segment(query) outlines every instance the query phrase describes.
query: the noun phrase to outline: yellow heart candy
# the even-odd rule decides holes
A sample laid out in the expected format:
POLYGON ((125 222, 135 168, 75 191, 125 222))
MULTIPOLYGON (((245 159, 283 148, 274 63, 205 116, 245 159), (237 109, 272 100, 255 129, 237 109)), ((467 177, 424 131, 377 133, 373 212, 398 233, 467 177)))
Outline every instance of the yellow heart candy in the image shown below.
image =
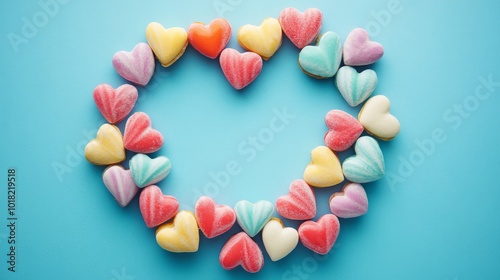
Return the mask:
POLYGON ((160 24, 152 21, 146 28, 146 38, 149 45, 157 58, 164 67, 168 67, 181 57, 185 50, 188 44, 187 32, 182 28, 178 27, 174 27, 166 29, 160 24))
POLYGON ((156 239, 159 246, 168 251, 180 253, 181 252, 195 252, 198 250, 199 242, 199 235, 198 226, 194 215, 191 211, 183 210, 178 212, 172 222, 161 225, 156 232, 156 239))
POLYGON ((113 125, 107 124, 103 124, 98 130, 96 138, 90 141, 86 146, 84 152, 86 159, 90 162, 97 165, 109 165, 117 163, 124 161, 126 157, 123 142, 123 138, 119 128, 113 125))
POLYGON ((311 155, 311 161, 305 170, 303 177, 306 182, 310 185, 316 187, 327 187, 335 185, 341 183, 344 179, 340 161, 336 154, 326 146, 319 146, 312 150, 311 155))
POLYGON ((260 26, 248 25, 248 24, 241 27, 238 31, 237 38, 240 45, 247 50, 252 51, 260 55, 265 60, 269 59, 280 47, 282 42, 282 31, 281 26, 278 20, 274 18, 267 18, 262 22, 260 26))
POLYGON ((358 119, 368 133, 380 139, 387 141, 392 140, 400 132, 400 124, 397 118, 390 113, 390 101, 385 95, 378 95, 370 98, 361 109, 358 115, 358 119))

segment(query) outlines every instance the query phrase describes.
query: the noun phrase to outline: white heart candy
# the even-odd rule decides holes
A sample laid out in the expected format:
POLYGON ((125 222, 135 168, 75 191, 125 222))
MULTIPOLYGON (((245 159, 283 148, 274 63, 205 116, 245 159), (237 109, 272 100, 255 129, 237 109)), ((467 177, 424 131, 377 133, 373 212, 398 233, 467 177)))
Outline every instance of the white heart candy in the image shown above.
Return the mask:
POLYGON ((277 261, 283 258, 287 255, 294 250, 298 243, 299 239, 298 233, 296 229, 289 227, 285 227, 280 219, 276 218, 272 218, 265 226, 262 233, 262 237, 264 246, 272 261, 277 261))
POLYGON ((358 119, 367 132, 383 140, 391 140, 400 132, 400 124, 397 118, 395 117, 389 112, 390 108, 390 100, 385 96, 381 95, 377 95, 368 100, 361 109, 359 114, 358 119))

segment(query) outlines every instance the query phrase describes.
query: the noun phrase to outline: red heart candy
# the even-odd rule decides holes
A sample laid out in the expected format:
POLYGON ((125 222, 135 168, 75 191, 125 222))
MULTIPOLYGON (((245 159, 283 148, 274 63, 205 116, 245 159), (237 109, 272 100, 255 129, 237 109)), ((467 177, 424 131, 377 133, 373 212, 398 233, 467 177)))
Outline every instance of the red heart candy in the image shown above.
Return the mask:
POLYGON ((222 18, 215 19, 207 25, 197 22, 191 24, 188 30, 188 36, 189 44, 198 51, 202 54, 212 59, 215 59, 225 47, 229 41, 232 33, 231 27, 228 21, 222 18))
POLYGON ((324 255, 328 253, 333 246, 338 236, 340 229, 340 224, 338 219, 335 215, 331 214, 326 214, 320 218, 317 222, 311 221, 307 221, 301 224, 298 229, 299 238, 304 246, 317 253, 324 255))
POLYGON ((294 8, 285 8, 280 14, 279 21, 285 34, 292 42, 295 46, 301 49, 315 40, 320 31, 322 24, 322 14, 320 10, 315 8, 309 8, 303 13, 294 8))
POLYGON ((296 220, 305 220, 313 218, 316 214, 316 206, 315 195, 312 189, 304 180, 300 179, 293 181, 289 187, 289 191, 287 195, 280 196, 276 202, 276 209, 279 214, 285 218, 296 220))
POLYGON ((229 230, 233 225, 235 223, 236 217, 234 210, 230 207, 226 205, 216 205, 214 200, 211 198, 206 196, 202 196, 197 200, 195 207, 195 215, 198 225, 200 229, 207 238, 212 238, 222 234, 229 230))
POLYGON ((227 270, 232 269, 240 265, 248 272, 253 273, 260 271, 264 264, 264 260, 262 252, 257 244, 244 232, 240 232, 229 239, 223 247, 220 253, 219 260, 222 267, 227 270))
POLYGON ((354 144, 364 130, 363 126, 359 122, 356 118, 345 112, 340 110, 330 110, 325 117, 325 122, 329 130, 324 137, 325 144, 331 149, 335 151, 343 151, 347 149, 354 144))
POLYGON ((141 212, 147 227, 151 228, 159 225, 167 221, 175 216, 179 208, 179 204, 176 198, 172 196, 164 195, 159 187, 155 185, 151 185, 142 190, 140 195, 139 202, 141 212))
POLYGON ((238 90, 243 88, 255 80, 260 73, 262 69, 263 64, 262 59, 258 54, 251 52, 239 53, 236 49, 227 48, 222 51, 220 58, 220 64, 223 72, 225 76, 229 82, 234 88, 238 90))
POLYGON ((137 112, 130 116, 126 123, 124 135, 124 147, 129 150, 134 152, 141 153, 151 153, 159 150, 163 144, 164 140, 162 134, 158 131, 152 128, 151 124, 151 120, 149 116, 145 113, 141 112, 137 112))
POLYGON ((93 98, 100 112, 109 123, 114 124, 119 122, 125 118, 132 110, 136 102, 138 96, 138 92, 136 88, 130 85, 126 84, 119 87, 116 90, 108 84, 101 84, 94 89, 93 98))

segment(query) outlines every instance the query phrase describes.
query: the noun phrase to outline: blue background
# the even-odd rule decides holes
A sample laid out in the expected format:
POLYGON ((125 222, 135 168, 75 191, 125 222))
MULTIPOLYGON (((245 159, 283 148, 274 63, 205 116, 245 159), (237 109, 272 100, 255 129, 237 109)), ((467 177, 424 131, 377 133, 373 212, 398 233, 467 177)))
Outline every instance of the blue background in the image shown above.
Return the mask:
MULTIPOLYGON (((497 180, 500 163, 498 106, 500 102, 500 84, 485 87, 480 80, 500 81, 499 2, 382 0, 344 1, 175 1, 62 1, 49 16, 36 1, 2 1, 0 5, 1 100, 0 191, 0 279, 198 279, 211 278, 328 279, 499 279, 500 241, 500 191, 497 180), (391 112, 401 121, 402 130, 394 141, 380 143, 385 156, 387 176, 382 180, 364 185, 370 201, 369 213, 363 217, 341 221, 341 232, 334 249, 326 256, 320 257, 300 244, 288 257, 273 263, 264 250, 265 266, 254 276, 240 268, 224 271, 218 263, 219 252, 226 240, 241 229, 236 224, 230 232, 211 240, 201 237, 199 251, 193 254, 175 254, 162 250, 156 243, 153 229, 146 228, 138 207, 138 195, 126 209, 119 206, 101 182, 102 167, 91 166, 83 157, 83 148, 104 121, 93 102, 92 93, 95 86, 104 82, 116 87, 126 82, 112 69, 111 58, 118 50, 130 50, 139 42, 145 41, 145 28, 149 22, 157 21, 167 27, 178 26, 186 28, 194 21, 208 22, 217 17, 225 17, 234 28, 229 47, 238 48, 235 31, 244 24, 258 25, 265 17, 277 17, 282 9, 289 6, 303 10, 309 7, 320 8, 325 16, 322 31, 336 31, 343 41, 352 29, 364 26, 385 48, 385 56, 372 67, 377 73, 380 81, 374 94, 385 94, 392 102, 391 112), (16 169, 17 260, 15 273, 8 272, 7 171, 10 167, 16 169), (8 34, 22 35, 25 20, 41 26, 17 47, 10 43, 8 34), (430 140, 436 132, 439 139, 430 140)), ((152 117, 154 127, 163 133, 167 142, 156 155, 165 155, 172 160, 172 173, 159 184, 163 191, 178 198, 182 208, 191 210, 200 193, 210 194, 219 203, 231 205, 242 199, 275 201, 278 196, 286 193, 290 182, 301 177, 313 148, 323 144, 324 116, 330 109, 342 109, 356 116, 359 109, 349 107, 330 80, 315 80, 302 73, 297 64, 298 50, 285 37, 282 47, 264 66, 261 74, 254 83, 239 93, 224 79, 217 60, 209 60, 190 48, 171 68, 158 67, 150 85, 139 88, 140 97, 134 111, 144 111, 152 117), (296 116, 252 159, 238 151, 238 146, 268 127, 275 108, 296 116), (205 186, 213 181, 210 175, 224 170, 230 161, 236 161, 242 170, 223 188, 209 189, 205 186)), ((329 212, 327 200, 340 186, 317 190, 318 217, 329 212)), ((350 150, 339 155, 343 159, 352 154, 350 150)), ((297 227, 298 223, 285 220, 286 225, 297 227)), ((260 233, 255 239, 263 249, 260 233)))

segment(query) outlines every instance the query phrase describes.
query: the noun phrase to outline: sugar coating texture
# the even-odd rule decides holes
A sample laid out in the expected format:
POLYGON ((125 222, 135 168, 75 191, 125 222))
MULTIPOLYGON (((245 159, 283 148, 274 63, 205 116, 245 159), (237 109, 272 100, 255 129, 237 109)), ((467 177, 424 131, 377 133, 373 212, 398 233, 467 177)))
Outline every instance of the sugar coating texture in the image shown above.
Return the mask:
POLYGON ((160 24, 156 22, 151 22, 146 29, 146 38, 149 45, 157 58, 164 67, 167 67, 171 65, 183 55, 188 44, 187 33, 185 29, 178 27, 173 27, 166 29, 160 24))
POLYGON ((134 86, 126 84, 115 89, 111 86, 107 84, 100 84, 94 90, 93 97, 97 107, 105 119, 111 124, 115 124, 123 120, 132 110, 138 98, 138 91, 134 86))
POLYGON ((249 236, 253 237, 259 233, 265 225, 271 218, 274 211, 274 207, 272 203, 268 201, 262 200, 252 203, 243 199, 242 201, 237 202, 234 208, 236 215, 237 221, 240 226, 249 236))
POLYGON ((182 210, 177 213, 173 221, 159 226, 156 231, 156 240, 160 247, 168 251, 176 253, 193 252, 198 251, 199 243, 199 232, 195 217, 193 213, 186 210, 182 210))
POLYGON ((219 256, 219 261, 222 267, 227 270, 232 269, 240 265, 248 272, 253 273, 260 271, 264 264, 264 260, 262 252, 257 244, 244 232, 240 232, 229 239, 223 247, 219 256))
POLYGON ((325 214, 317 222, 311 221, 307 221, 301 224, 298 229, 299 235, 300 240, 304 246, 314 252, 322 255, 326 255, 330 251, 334 244, 337 238, 340 231, 340 224, 338 219, 335 215, 331 214, 325 214))
POLYGON ((134 152, 141 153, 152 153, 158 151, 164 143, 164 138, 160 132, 152 128, 151 118, 145 113, 141 112, 137 112, 132 115, 128 119, 125 126, 124 139, 124 145, 126 149, 134 152))
POLYGON ((179 208, 179 204, 176 198, 168 195, 164 195, 159 187, 155 185, 151 185, 143 189, 140 195, 139 201, 140 211, 146 224, 146 226, 150 228, 155 227, 169 220, 176 215, 179 208))
POLYGON ((110 165, 118 163, 124 161, 126 157, 125 152, 122 135, 118 127, 110 124, 103 124, 98 130, 96 138, 90 141, 86 146, 84 150, 84 154, 86 159, 90 162, 97 165, 110 165))
POLYGON ((276 202, 276 209, 279 214, 285 218, 295 220, 305 220, 313 218, 316 214, 316 204, 315 195, 312 189, 304 180, 299 179, 295 180, 290 184, 288 194, 279 197, 276 202))
POLYGON ((169 159, 164 156, 160 156, 152 159, 148 156, 144 154, 136 154, 129 160, 129 165, 134 181, 139 188, 143 188, 147 186, 155 184, 159 182, 165 178, 170 172, 171 168, 171 163, 169 159))
POLYGON ((135 46, 131 52, 124 51, 120 51, 114 54, 112 60, 113 66, 119 75, 125 79, 134 83, 144 86, 148 84, 155 70, 155 62, 153 52, 147 43, 140 43, 135 46))
POLYGON ((347 66, 342 66, 338 71, 335 77, 335 83, 339 91, 348 104, 353 107, 357 106, 365 101, 374 91, 378 82, 378 78, 376 72, 370 69, 367 69, 359 73, 353 67, 347 66))
POLYGON ((226 78, 229 82, 235 89, 239 90, 245 87, 255 80, 261 72, 263 64, 262 59, 258 54, 251 52, 239 53, 236 49, 227 48, 222 51, 219 59, 221 68, 226 78))
POLYGON ((368 65, 374 63, 380 59, 384 55, 384 50, 383 46, 379 43, 371 41, 368 33, 365 29, 361 28, 356 28, 350 32, 345 41, 343 49, 344 64, 350 66, 361 66, 368 65))
POLYGON ((283 32, 297 48, 302 49, 316 39, 321 29, 323 16, 321 10, 314 8, 309 8, 303 13, 294 8, 290 7, 284 9, 280 14, 279 19, 283 32))
POLYGON ((335 75, 340 65, 342 58, 342 45, 339 37, 336 33, 329 31, 322 35, 319 39, 316 46, 306 46, 300 51, 298 63, 302 70, 307 74, 313 77, 321 79, 330 78, 335 75))
POLYGON ((209 58, 214 59, 220 54, 230 40, 232 33, 232 29, 228 21, 222 18, 216 18, 207 25, 197 22, 191 24, 187 31, 189 44, 200 53, 209 58))
POLYGON ((139 189, 135 184, 131 174, 130 170, 126 170, 121 166, 117 165, 113 165, 105 169, 102 175, 103 182, 106 187, 110 192, 119 204, 119 205, 123 207, 127 206, 136 194, 139 189))
POLYGON ((380 139, 387 141, 391 140, 396 137, 400 130, 400 125, 399 120, 390 113, 390 101, 385 95, 378 95, 370 98, 361 109, 358 115, 359 120, 368 133, 380 139))
POLYGON ((215 201, 211 198, 207 196, 201 196, 197 201, 195 205, 195 216, 199 227, 203 234, 208 238, 212 238, 220 235, 228 231, 234 224, 236 220, 236 216, 234 210, 230 207, 226 205, 216 205, 215 201))
POLYGON ((349 218, 358 217, 363 215, 367 213, 368 209, 368 199, 365 191, 361 184, 351 182, 346 184, 343 188, 341 192, 334 193, 331 197, 329 203, 330 209, 335 216, 342 218, 349 218))
POLYGON ((265 60, 267 60, 273 56, 275 52, 279 49, 282 43, 282 31, 281 26, 278 20, 274 18, 268 18, 263 20, 260 26, 256 26, 248 24, 243 26, 238 30, 237 39, 240 45, 246 50, 257 53, 265 60))
POLYGON ((335 151, 342 151, 346 150, 354 144, 364 130, 363 126, 359 122, 356 118, 345 112, 340 110, 330 110, 325 117, 325 123, 329 130, 325 135, 324 140, 326 145, 331 149, 335 151))
POLYGON ((369 136, 362 136, 355 142, 355 155, 349 157, 342 163, 342 167, 345 177, 350 181, 358 183, 365 183, 375 181, 381 179, 385 173, 385 166, 384 157, 377 141, 369 136))

